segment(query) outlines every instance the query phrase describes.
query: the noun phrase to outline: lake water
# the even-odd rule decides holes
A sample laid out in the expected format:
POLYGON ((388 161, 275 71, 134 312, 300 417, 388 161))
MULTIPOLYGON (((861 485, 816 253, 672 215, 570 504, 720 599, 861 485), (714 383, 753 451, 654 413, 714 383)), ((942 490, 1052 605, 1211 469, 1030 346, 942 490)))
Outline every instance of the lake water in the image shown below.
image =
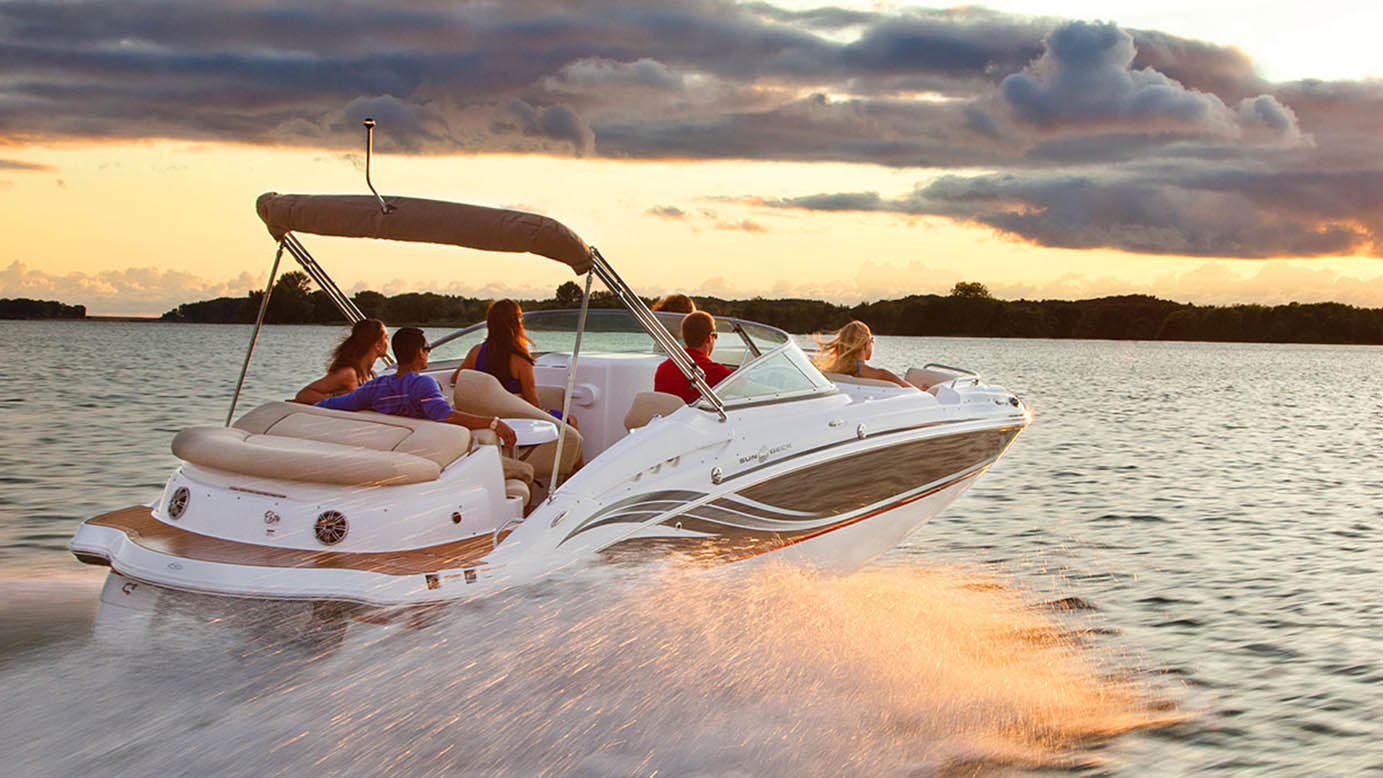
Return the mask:
MULTIPOLYGON (((412 625, 378 625, 305 614, 302 607, 187 598, 135 632, 95 622, 102 570, 75 563, 64 546, 81 518, 155 498, 175 463, 167 444, 180 427, 223 421, 250 330, 243 326, 0 321, 0 333, 17 355, 0 384, 0 775, 195 775, 968 776, 972 775, 1249 776, 1383 775, 1383 475, 1376 456, 1383 431, 1383 348, 1312 346, 879 337, 875 363, 896 369, 931 361, 970 367, 1012 390, 1034 409, 1035 423, 965 497, 879 562, 849 578, 822 578, 791 569, 693 571, 670 566, 595 571, 450 607, 412 625)), ((339 329, 282 326, 263 333, 240 407, 283 398, 316 374, 339 329)))

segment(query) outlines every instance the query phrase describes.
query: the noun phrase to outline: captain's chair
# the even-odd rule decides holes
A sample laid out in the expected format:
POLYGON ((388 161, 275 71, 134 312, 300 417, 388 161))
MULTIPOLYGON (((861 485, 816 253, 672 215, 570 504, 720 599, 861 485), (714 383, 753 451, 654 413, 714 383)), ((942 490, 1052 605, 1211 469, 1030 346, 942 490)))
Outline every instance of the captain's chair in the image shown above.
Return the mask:
MULTIPOLYGON (((493 375, 482 371, 467 369, 458 374, 453 394, 453 405, 457 410, 483 416, 495 416, 511 418, 529 418, 559 423, 552 415, 531 405, 521 397, 507 391, 493 375)), ((533 447, 522 449, 518 453, 522 459, 533 466, 535 477, 545 481, 551 477, 557 442, 553 441, 533 447)), ((578 430, 567 424, 560 467, 561 476, 565 480, 581 459, 582 439, 578 430)))
POLYGON ((683 399, 676 395, 660 392, 653 391, 637 393, 629 410, 624 419, 624 427, 630 432, 646 425, 656 418, 670 415, 686 405, 683 399))

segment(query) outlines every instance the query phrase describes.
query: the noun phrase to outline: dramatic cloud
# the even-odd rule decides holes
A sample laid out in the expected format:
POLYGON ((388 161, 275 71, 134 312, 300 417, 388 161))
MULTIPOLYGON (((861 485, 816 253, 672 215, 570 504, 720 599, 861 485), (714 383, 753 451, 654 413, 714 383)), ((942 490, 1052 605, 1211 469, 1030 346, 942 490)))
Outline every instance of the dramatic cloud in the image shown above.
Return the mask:
POLYGON ((1171 169, 1162 172, 1141 170, 1122 174, 1004 174, 968 177, 944 176, 905 196, 888 200, 875 192, 823 194, 765 202, 768 206, 823 211, 872 211, 938 215, 985 225, 1010 236, 1042 245, 1069 248, 1112 248, 1147 254, 1257 258, 1367 254, 1383 257, 1383 217, 1376 205, 1383 201, 1383 172, 1347 173, 1248 173, 1232 169, 1188 172, 1171 169))
POLYGON ((611 89, 630 88, 663 91, 676 91, 684 88, 687 77, 675 73, 657 60, 646 58, 627 63, 597 58, 590 58, 577 61, 563 68, 557 76, 545 80, 544 84, 555 91, 589 94, 611 89))
MULTIPOLYGON (((905 197, 847 191, 775 201, 774 205, 801 209, 884 210, 947 216, 1045 245, 1211 256, 1268 257, 1379 251, 1379 176, 1383 174, 1383 83, 1265 83, 1244 52, 1151 30, 1125 30, 1113 24, 1020 17, 972 7, 789 10, 769 3, 717 0, 436 2, 407 0, 384 7, 313 0, 245 4, 13 1, 0 4, 0 132, 11 142, 152 137, 358 149, 360 119, 375 117, 379 150, 420 154, 518 152, 619 159, 762 160, 859 163, 918 169, 923 185, 905 197)), ((0 171, 33 169, 12 159, 0 171)))
POLYGON ((1111 23, 1073 23, 1061 25, 1046 37, 1046 50, 1027 72, 1008 75, 1001 84, 1001 93, 1019 119, 1045 129, 1086 126, 1101 128, 1122 125, 1141 132, 1160 129, 1198 134, 1235 136, 1246 130, 1262 130, 1286 141, 1300 138, 1293 113, 1268 94, 1242 100, 1236 109, 1230 109, 1217 95, 1191 90, 1154 68, 1131 69, 1136 55, 1133 36, 1111 23))
POLYGON ((1050 23, 973 9, 864 13, 827 8, 801 13, 723 0, 654 0, 639 4, 526 0, 441 6, 420 2, 380 9, 308 0, 264 6, 207 3, 154 6, 113 2, 61 3, 22 1, 0 4, 0 65, 8 75, 0 90, 0 130, 17 139, 160 137, 355 147, 359 118, 368 113, 381 121, 379 148, 423 153, 513 151, 644 157, 823 159, 907 165, 969 164, 985 151, 965 139, 978 127, 994 141, 994 121, 967 106, 987 100, 993 85, 1037 56, 1050 23), (806 110, 813 94, 831 95, 832 110, 806 110), (958 104, 940 107, 931 95, 945 95, 958 104))
POLYGON ((1270 87, 1257 73, 1251 59, 1240 50, 1177 37, 1156 31, 1130 30, 1137 56, 1132 65, 1136 69, 1151 69, 1161 73, 1190 89, 1217 95, 1229 103, 1268 91, 1270 87))
MULTIPOLYGON (((551 105, 541 110, 519 99, 515 99, 509 104, 509 109, 519 120, 521 130, 524 135, 569 143, 574 151, 579 154, 589 153, 594 137, 593 133, 571 109, 564 105, 551 105)), ((495 128, 503 128, 509 125, 497 123, 495 128)))
MULTIPOLYGON (((1283 88, 1284 99, 1266 93, 1240 97, 1232 108, 1216 95, 1191 89, 1150 67, 1135 69, 1135 37, 1114 25, 1075 22, 1059 25, 1046 37, 1046 50, 1025 71, 1007 76, 1000 84, 1000 100, 1016 123, 1037 130, 1022 160, 1003 160, 1012 172, 967 176, 942 174, 907 195, 889 198, 877 192, 824 193, 767 201, 768 206, 823 211, 874 211, 937 215, 988 226, 1015 239, 1063 248, 1114 248, 1137 253, 1251 258, 1300 257, 1364 254, 1383 257, 1383 166, 1365 154, 1383 151, 1376 136, 1383 119, 1383 102, 1383 86, 1304 83, 1283 88), (1310 117, 1321 122, 1304 136, 1296 114, 1285 101, 1298 97, 1310 117)), ((1257 84, 1233 56, 1221 56, 1216 83, 1235 83, 1238 95, 1257 84)), ((1159 44, 1155 59, 1166 60, 1175 53, 1165 36, 1144 36, 1159 44)), ((1180 47, 1203 59, 1214 59, 1205 47, 1180 47)), ((1012 128, 993 133, 1012 138, 1012 128)))

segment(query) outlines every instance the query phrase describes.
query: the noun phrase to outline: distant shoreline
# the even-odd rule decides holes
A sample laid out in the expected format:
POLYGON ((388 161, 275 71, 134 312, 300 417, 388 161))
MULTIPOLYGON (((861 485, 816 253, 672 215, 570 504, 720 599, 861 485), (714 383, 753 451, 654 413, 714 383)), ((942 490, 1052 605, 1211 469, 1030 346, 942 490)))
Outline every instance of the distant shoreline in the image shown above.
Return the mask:
POLYGON ((114 322, 156 322, 161 320, 158 316, 138 316, 116 315, 89 315, 77 321, 114 322))
MULTIPOLYGON (((982 283, 958 283, 949 295, 914 295, 849 306, 802 298, 729 300, 704 296, 695 299, 698 307, 712 314, 763 323, 793 333, 829 333, 851 320, 862 320, 878 335, 1153 341, 1383 345, 1383 309, 1359 308, 1338 303, 1213 306, 1186 305, 1141 294, 1078 300, 1002 300, 992 297, 982 283)), ((159 317, 124 315, 85 315, 85 308, 49 301, 0 299, 0 318, 128 323, 160 322, 252 325, 259 312, 262 292, 252 291, 241 297, 225 297, 183 304, 159 317)), ((459 328, 484 320, 489 300, 431 293, 407 293, 391 296, 363 290, 352 297, 359 310, 394 327, 459 328)), ((269 299, 266 323, 341 326, 344 318, 324 292, 312 290, 305 275, 290 272, 281 277, 269 299)), ((519 301, 526 311, 580 307, 582 290, 568 281, 549 299, 519 301)), ((611 293, 595 292, 589 302, 593 309, 621 307, 611 293)))

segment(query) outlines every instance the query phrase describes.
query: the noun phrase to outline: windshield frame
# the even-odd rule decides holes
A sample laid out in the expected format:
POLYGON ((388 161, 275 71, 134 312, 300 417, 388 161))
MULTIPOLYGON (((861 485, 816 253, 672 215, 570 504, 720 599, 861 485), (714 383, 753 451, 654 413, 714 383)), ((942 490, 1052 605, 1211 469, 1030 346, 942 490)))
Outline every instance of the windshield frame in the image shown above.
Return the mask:
MULTIPOLYGON (((776 350, 783 344, 793 341, 791 335, 777 327, 734 317, 716 317, 716 332, 737 336, 750 358, 741 364, 747 365, 776 350)), ((436 349, 486 327, 487 323, 483 320, 451 332, 431 342, 432 349, 436 349)), ((686 314, 678 313, 653 312, 653 316, 676 341, 679 337, 680 323, 686 314)), ((530 321, 560 316, 572 316, 574 321, 580 310, 563 308, 525 311, 523 315, 526 326, 530 321)), ((622 308, 591 309, 591 313, 601 315, 616 314, 627 316, 631 325, 630 332, 646 332, 634 315, 626 309, 622 308)), ((562 350, 536 351, 534 355, 552 353, 561 354, 570 352, 562 350)), ((656 349, 650 349, 645 353, 652 354, 664 353, 656 349)), ((651 345, 657 346, 657 341, 650 336, 651 345)), ((591 327, 588 319, 586 330, 589 335, 591 327)))
MULTIPOLYGON (((800 371, 813 370, 818 378, 807 377, 812 386, 797 390, 753 395, 729 399, 712 389, 727 410, 794 400, 838 392, 836 386, 821 373, 791 335, 782 329, 758 322, 732 317, 716 317, 716 332, 735 336, 744 349, 745 359, 718 386, 726 385, 769 360, 789 351, 797 352, 790 359, 800 371)), ((431 342, 434 349, 486 328, 486 321, 480 321, 451 332, 431 342)), ((572 317, 573 322, 579 311, 575 309, 540 309, 524 313, 525 324, 534 319, 540 324, 543 318, 572 317)), ((674 338, 678 337, 683 313, 653 312, 654 317, 674 338)), ((631 332, 645 332, 639 325, 637 318, 625 308, 593 309, 604 314, 617 314, 628 317, 631 332)), ((650 338, 652 348, 645 352, 606 352, 583 345, 583 353, 644 353, 655 356, 663 353, 657 346, 657 341, 650 338)), ((704 411, 715 413, 714 403, 702 396, 692 407, 704 411)), ((534 350, 534 357, 549 354, 569 354, 569 350, 534 350)), ((461 361, 465 354, 445 359, 461 361)), ((591 334, 591 324, 588 319, 586 333, 591 334)))
MULTIPOLYGON (((731 374, 717 383, 717 387, 728 386, 733 382, 744 379, 747 375, 780 355, 787 354, 790 362, 812 385, 805 388, 781 392, 771 392, 732 398, 718 392, 717 396, 727 411, 741 408, 792 401, 801 399, 838 393, 838 387, 817 368, 808 355, 790 338, 787 342, 741 365, 731 374)), ((692 405, 698 409, 714 412, 714 408, 704 396, 692 405)))

